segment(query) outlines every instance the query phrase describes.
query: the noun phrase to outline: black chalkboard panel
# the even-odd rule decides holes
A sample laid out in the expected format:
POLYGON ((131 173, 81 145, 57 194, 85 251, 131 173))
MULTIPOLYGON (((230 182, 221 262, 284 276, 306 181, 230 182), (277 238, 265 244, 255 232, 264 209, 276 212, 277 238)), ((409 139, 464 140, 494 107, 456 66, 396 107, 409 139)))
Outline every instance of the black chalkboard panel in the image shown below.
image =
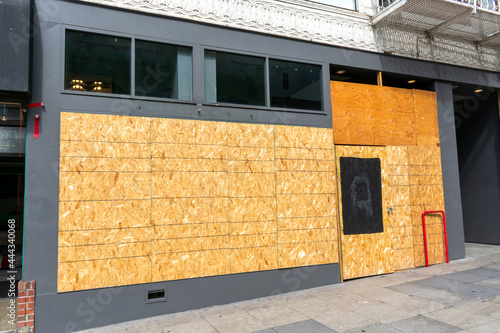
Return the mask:
POLYGON ((384 231, 383 225, 382 202, 381 175, 381 168, 380 159, 376 158, 362 158, 340 157, 342 205, 343 231, 344 235, 363 234, 380 233, 384 231))

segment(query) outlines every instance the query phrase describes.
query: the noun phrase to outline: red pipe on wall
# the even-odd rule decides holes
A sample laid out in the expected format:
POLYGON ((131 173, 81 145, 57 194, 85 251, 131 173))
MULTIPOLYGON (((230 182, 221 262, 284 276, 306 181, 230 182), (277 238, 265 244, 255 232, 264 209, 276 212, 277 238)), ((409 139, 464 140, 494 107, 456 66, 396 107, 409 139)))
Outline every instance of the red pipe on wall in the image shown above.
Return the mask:
POLYGON ((445 212, 441 210, 436 210, 438 211, 424 211, 422 214, 423 231, 424 241, 425 258, 426 262, 426 267, 429 267, 428 257, 427 240, 426 230, 425 219, 425 214, 432 213, 441 213, 443 217, 443 226, 444 236, 446 255, 446 262, 449 263, 449 256, 448 249, 447 234, 446 223, 445 212))

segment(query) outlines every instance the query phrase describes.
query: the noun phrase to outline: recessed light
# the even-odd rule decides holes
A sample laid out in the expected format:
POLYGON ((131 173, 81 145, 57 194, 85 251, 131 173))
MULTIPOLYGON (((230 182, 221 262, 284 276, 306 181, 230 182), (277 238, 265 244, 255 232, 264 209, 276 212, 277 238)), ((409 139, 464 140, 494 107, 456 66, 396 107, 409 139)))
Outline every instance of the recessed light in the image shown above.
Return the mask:
POLYGON ((478 89, 473 92, 478 93, 484 92, 483 91, 483 89, 478 89))
POLYGON ((341 75, 347 72, 344 70, 339 70, 335 72, 340 75, 341 75))
POLYGON ((416 82, 416 80, 410 80, 406 83, 412 84, 416 82))

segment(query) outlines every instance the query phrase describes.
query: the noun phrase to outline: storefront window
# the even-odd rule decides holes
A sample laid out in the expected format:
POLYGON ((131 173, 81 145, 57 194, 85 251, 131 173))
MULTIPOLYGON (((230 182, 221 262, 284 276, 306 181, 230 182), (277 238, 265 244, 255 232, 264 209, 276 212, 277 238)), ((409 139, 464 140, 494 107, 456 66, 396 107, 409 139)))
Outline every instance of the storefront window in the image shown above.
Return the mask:
POLYGON ((220 103, 229 103, 261 106, 265 106, 265 58, 264 58, 221 52, 209 51, 205 51, 205 99, 207 102, 220 103))
POLYGON ((65 77, 64 88, 70 90, 100 93, 126 94, 130 94, 131 84, 130 76, 131 72, 131 39, 87 32, 66 30, 65 57, 65 77))
POLYGON ((301 63, 269 59, 270 93, 271 107, 314 110, 322 110, 322 96, 321 73, 321 66, 301 63))
POLYGON ((135 94, 139 96, 159 97, 184 100, 192 100, 192 50, 191 48, 153 42, 136 40, 135 47, 135 94))

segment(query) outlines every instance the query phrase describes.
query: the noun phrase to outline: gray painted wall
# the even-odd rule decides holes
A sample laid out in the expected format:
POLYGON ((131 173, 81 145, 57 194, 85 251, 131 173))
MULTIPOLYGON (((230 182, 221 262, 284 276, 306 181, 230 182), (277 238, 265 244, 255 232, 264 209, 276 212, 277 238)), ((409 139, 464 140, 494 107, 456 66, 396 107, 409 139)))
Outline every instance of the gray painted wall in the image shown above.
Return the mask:
POLYGON ((442 166, 444 195, 446 215, 449 255, 449 260, 463 258, 465 255, 464 233, 460 189, 460 182, 458 165, 458 161, 453 102, 452 84, 444 82, 436 81, 435 88, 437 100, 442 166))
MULTIPOLYGON (((500 87, 500 75, 493 73, 344 49, 218 27, 82 4, 77 2, 49 0, 36 0, 34 22, 37 28, 33 43, 33 102, 43 101, 45 108, 29 109, 27 116, 26 190, 24 266, 23 279, 37 281, 36 325, 37 332, 72 331, 75 322, 80 329, 148 316, 255 297, 268 295, 276 289, 287 291, 319 285, 339 282, 339 265, 320 266, 299 284, 286 282, 285 274, 300 275, 301 269, 253 273, 167 282, 158 285, 168 287, 169 303, 144 304, 143 297, 152 284, 124 287, 120 293, 113 293, 117 288, 109 289, 114 301, 105 307, 107 289, 57 294, 58 189, 59 141, 59 120, 61 111, 69 111, 246 122, 324 127, 331 127, 330 99, 327 68, 330 63, 411 75, 426 76, 431 79, 452 80, 480 85, 500 87), (63 92, 63 39, 65 28, 82 29, 156 40, 194 47, 194 103, 161 102, 138 98, 121 98, 63 92), (320 113, 287 112, 267 109, 223 107, 203 105, 203 64, 202 51, 204 47, 323 64, 323 91, 326 110, 320 113), (95 317, 88 321, 90 314, 77 313, 85 310, 90 297, 100 297, 102 302, 94 310, 95 317), (33 121, 35 114, 40 114, 40 138, 33 139, 33 121)), ((449 221, 450 259, 464 257, 463 235, 454 124, 448 121, 448 111, 453 109, 450 84, 438 82, 435 87, 438 95, 443 160, 446 207, 449 221)))
POLYGON ((500 125, 498 99, 496 91, 486 91, 476 96, 470 96, 463 101, 456 104, 458 154, 459 158, 462 202, 464 220, 465 240, 469 242, 496 244, 500 244, 500 125))
POLYGON ((30 26, 31 0, 1 0, 0 6, 0 90, 22 92, 29 92, 30 54, 30 26))

